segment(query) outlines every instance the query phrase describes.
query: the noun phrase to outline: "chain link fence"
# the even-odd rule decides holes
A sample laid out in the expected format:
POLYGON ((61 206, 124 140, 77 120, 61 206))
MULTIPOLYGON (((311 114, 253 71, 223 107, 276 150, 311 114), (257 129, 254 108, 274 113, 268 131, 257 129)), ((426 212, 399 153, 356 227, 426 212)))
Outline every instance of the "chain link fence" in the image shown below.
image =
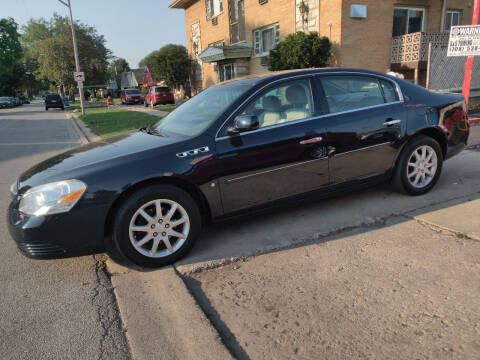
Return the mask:
MULTIPOLYGON (((464 77, 466 57, 447 57, 447 48, 445 47, 432 46, 430 65, 430 77, 429 88, 432 90, 458 92, 462 90, 464 77)), ((471 90, 480 90, 480 57, 476 57, 472 74, 471 90)))

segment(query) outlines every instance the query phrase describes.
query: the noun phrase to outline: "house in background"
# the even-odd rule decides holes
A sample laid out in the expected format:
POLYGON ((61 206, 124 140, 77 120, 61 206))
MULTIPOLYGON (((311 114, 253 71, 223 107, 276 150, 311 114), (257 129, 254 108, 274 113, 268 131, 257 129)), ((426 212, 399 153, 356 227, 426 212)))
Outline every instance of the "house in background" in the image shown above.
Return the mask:
POLYGON ((176 9, 185 9, 185 14, 188 52, 195 61, 195 71, 191 81, 192 90, 197 91, 219 82, 246 75, 266 72, 269 52, 280 41, 290 34, 299 31, 309 32, 316 31, 321 36, 328 36, 334 45, 332 66, 364 68, 384 72, 390 69, 404 73, 407 79, 422 83, 425 73, 428 45, 429 41, 436 45, 447 45, 449 28, 454 25, 469 24, 472 16, 472 0, 291 0, 174 0, 168 7, 176 9))
POLYGON ((136 69, 116 75, 110 79, 108 85, 108 89, 115 92, 121 90, 128 88, 137 88, 155 86, 156 84, 153 79, 153 75, 148 67, 145 66, 140 68, 136 69))

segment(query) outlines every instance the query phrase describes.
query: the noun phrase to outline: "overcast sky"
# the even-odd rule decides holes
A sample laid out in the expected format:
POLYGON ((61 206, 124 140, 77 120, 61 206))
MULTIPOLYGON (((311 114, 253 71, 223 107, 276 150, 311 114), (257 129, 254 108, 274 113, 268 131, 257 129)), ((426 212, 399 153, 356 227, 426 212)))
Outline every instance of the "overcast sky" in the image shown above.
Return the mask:
MULTIPOLYGON (((125 58, 129 63, 131 67, 137 67, 139 61, 150 52, 158 49, 167 43, 172 43, 186 45, 184 10, 168 9, 169 0, 71 0, 74 19, 95 27, 106 39, 106 46, 112 51, 115 56, 125 58)), ((56 0, 0 0, 0 17, 11 17, 20 25, 26 24, 29 19, 42 17, 48 20, 55 12, 64 16, 68 16, 68 8, 63 5, 56 0)))

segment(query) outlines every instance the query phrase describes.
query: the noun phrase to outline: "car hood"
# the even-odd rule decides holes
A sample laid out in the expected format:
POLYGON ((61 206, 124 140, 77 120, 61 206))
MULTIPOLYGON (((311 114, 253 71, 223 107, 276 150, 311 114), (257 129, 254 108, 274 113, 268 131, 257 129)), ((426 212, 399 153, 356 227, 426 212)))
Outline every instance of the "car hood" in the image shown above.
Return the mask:
POLYGON ((78 174, 80 169, 110 161, 120 160, 131 155, 147 151, 166 147, 181 142, 184 138, 160 135, 153 135, 143 132, 137 131, 120 135, 82 146, 73 149, 39 163, 22 174, 19 179, 18 188, 20 193, 27 190, 28 188, 55 181, 64 180, 74 171, 78 174))

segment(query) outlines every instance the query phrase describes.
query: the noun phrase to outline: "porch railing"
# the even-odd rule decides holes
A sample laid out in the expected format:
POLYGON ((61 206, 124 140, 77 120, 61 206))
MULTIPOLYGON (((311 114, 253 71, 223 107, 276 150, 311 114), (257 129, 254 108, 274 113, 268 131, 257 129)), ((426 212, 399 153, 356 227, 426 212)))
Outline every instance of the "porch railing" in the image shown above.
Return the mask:
POLYGON ((428 59, 428 45, 431 41, 432 46, 448 47, 449 33, 432 33, 418 32, 399 36, 395 36, 392 38, 391 59, 391 64, 409 68, 418 68, 421 63, 426 63, 428 59))

